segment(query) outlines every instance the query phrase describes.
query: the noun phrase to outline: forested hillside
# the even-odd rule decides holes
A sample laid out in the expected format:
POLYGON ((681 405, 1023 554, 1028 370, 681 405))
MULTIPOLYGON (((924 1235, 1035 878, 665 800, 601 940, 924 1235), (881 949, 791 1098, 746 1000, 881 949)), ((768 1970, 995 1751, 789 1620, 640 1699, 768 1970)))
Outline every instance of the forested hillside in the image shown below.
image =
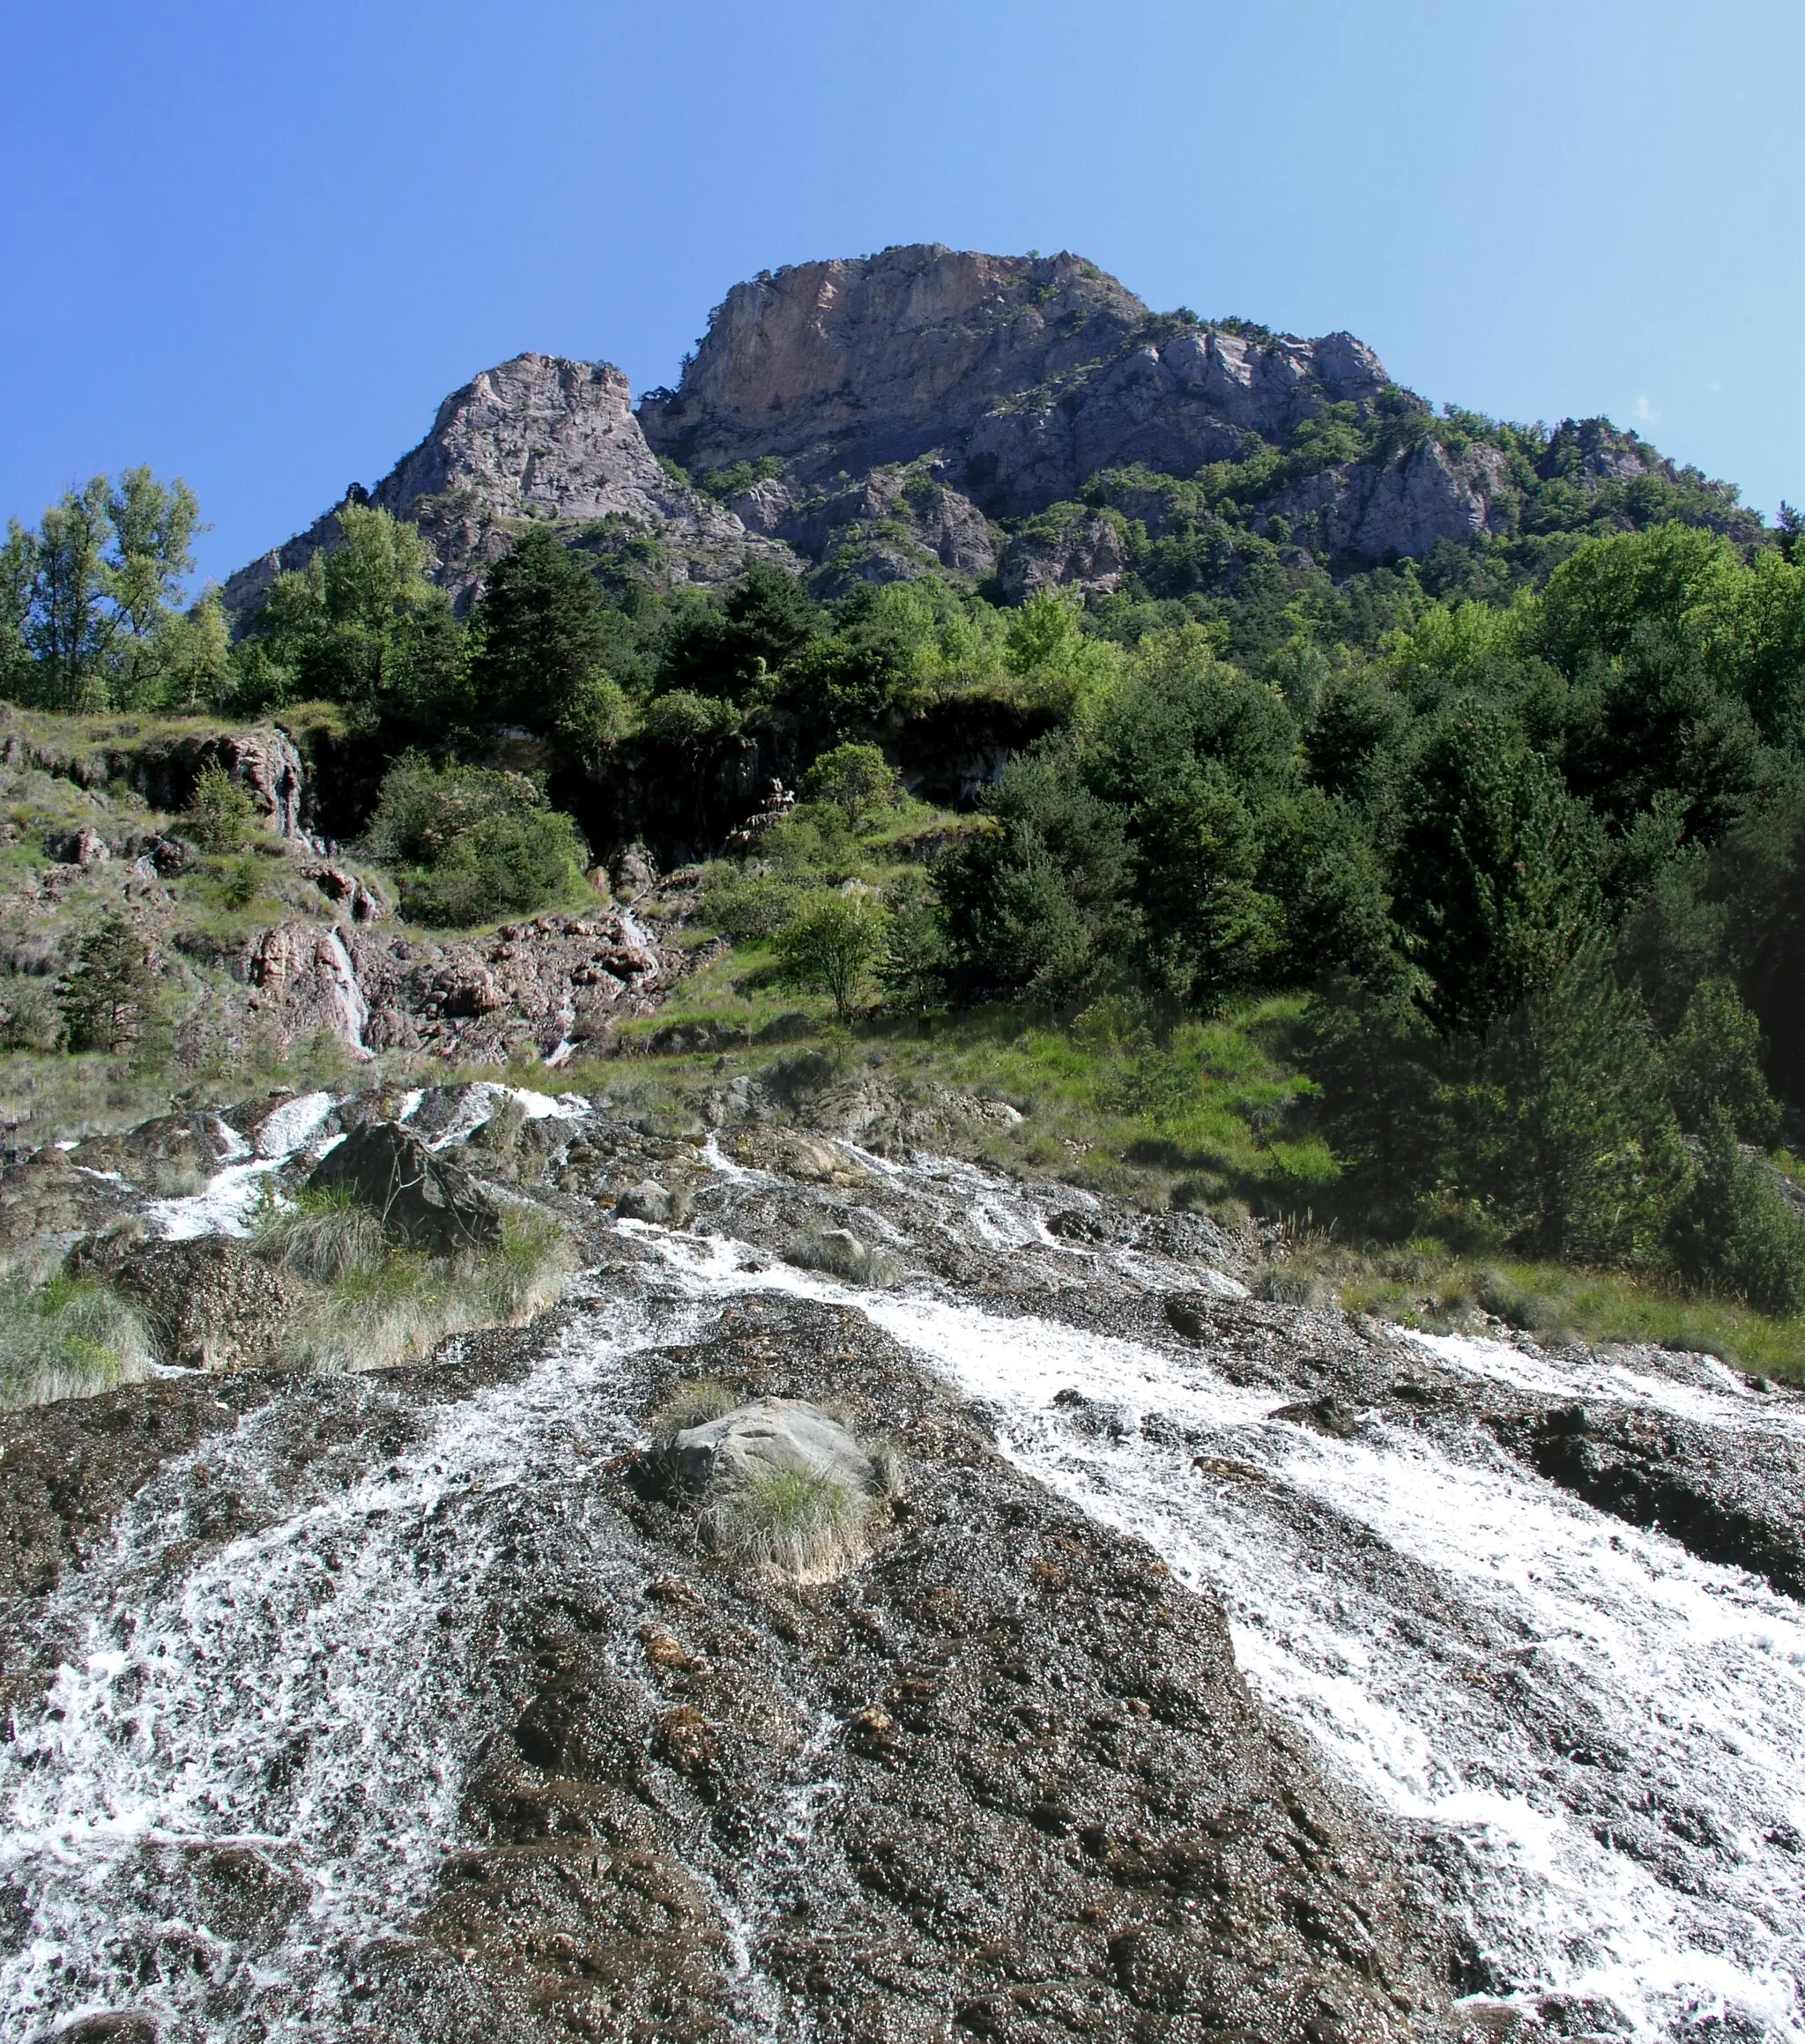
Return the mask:
MULTIPOLYGON (((771 1019, 776 989, 813 994, 876 1060, 956 1041, 1029 1119, 1057 1120, 1021 1046, 1063 1042, 1066 1099, 1082 1090, 1110 1132, 1022 1161, 1083 1176, 1114 1151, 1148 1166, 1145 1196, 1200 1205, 1237 1195, 1352 1244, 1399 1244, 1616 1271, 1785 1317, 1805 1312, 1805 1231, 1792 1185, 1805 1101, 1805 538, 1789 512, 1773 531, 1716 485, 1600 420, 1532 428, 1430 406, 1382 380, 1358 397, 1318 396, 1283 433, 1176 473, 1118 462, 1041 509, 986 498, 987 573, 922 554, 920 517, 945 517, 950 467, 895 436, 866 452, 895 458, 855 537, 785 556, 781 537, 722 580, 672 573, 669 531, 628 517, 488 517, 455 587, 435 580, 446 498, 417 524, 375 501, 349 502, 241 608, 235 640, 216 596, 183 605, 194 501, 141 472, 76 494, 9 538, 0 582, 0 693, 33 712, 275 722, 306 742, 323 829, 355 846, 409 921, 444 930, 593 899, 584 872, 635 843, 687 877, 690 940, 724 937, 684 997, 709 1045, 739 1043, 771 1019), (1384 479, 1433 472, 1484 479, 1484 516, 1419 549, 1362 550, 1356 513, 1384 479), (793 808, 764 801, 772 778, 802 789, 793 808)), ((662 475, 687 506, 788 503, 841 487, 793 447, 662 475)), ((1277 358, 1280 340, 1241 322, 1159 321, 1110 299, 1111 362, 1177 360, 1174 340, 1277 358)), ((15 1052, 57 1040, 44 987, 76 984, 79 930, 54 955, 15 943, 7 987, 15 1052)), ((665 397, 656 443, 734 453, 741 428, 705 355, 694 398, 665 397)), ((1015 405, 989 397, 958 457, 967 487, 1015 405)), ((1035 289, 1099 289, 1063 271, 1035 289)))

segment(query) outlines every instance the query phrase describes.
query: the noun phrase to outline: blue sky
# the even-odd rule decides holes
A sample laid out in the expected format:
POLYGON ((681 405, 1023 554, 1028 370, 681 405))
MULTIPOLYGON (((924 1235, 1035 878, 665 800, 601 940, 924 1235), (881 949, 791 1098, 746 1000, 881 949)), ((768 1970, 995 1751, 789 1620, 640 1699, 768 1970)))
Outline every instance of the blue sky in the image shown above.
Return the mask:
POLYGON ((728 286, 763 267, 925 239, 999 251, 1077 249, 1162 309, 1180 303, 1307 333, 1348 327, 1423 394, 1520 420, 1604 412, 1742 488, 1760 510, 1804 498, 1805 8, 1794 0, 1423 4, 1146 0, 1132 8, 1014 0, 702 0, 657 9, 600 0, 317 0, 310 7, 0 0, 0 228, 7 288, 0 306, 0 510, 30 517, 70 481, 141 460, 191 481, 211 521, 201 567, 218 576, 308 522, 353 479, 372 482, 423 434, 442 394, 523 347, 618 361, 639 390, 668 380, 728 286))

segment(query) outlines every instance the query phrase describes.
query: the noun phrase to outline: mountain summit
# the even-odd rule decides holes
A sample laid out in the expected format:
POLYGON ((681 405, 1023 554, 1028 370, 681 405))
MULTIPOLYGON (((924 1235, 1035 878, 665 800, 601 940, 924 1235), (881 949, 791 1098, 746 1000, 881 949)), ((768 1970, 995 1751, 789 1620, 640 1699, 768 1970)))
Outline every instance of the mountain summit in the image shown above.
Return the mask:
MULTIPOLYGON (((1603 484, 1682 476, 1641 442, 1596 420, 1553 436, 1532 465, 1470 414, 1452 425, 1391 381, 1373 349, 1345 331, 1305 340, 1238 320, 1155 313, 1116 279, 1078 255, 1001 256, 920 244, 769 271, 731 289, 674 390, 652 390, 635 410, 619 369, 528 353, 483 373, 442 404, 430 434, 370 493, 354 486, 343 502, 371 502, 419 524, 435 550, 438 578, 464 606, 524 521, 547 518, 599 555, 628 545, 665 585, 724 586, 761 558, 807 575, 819 592, 932 573, 1015 599, 1047 583, 1107 591, 1123 578, 1133 525, 1148 539, 1227 516, 1217 565, 1232 573, 1244 536, 1294 546, 1336 572, 1516 532, 1537 485, 1556 475, 1582 493, 1603 484)), ((278 574, 337 540, 336 507, 301 535, 240 571, 227 585, 227 605, 241 621, 258 606, 278 574)))

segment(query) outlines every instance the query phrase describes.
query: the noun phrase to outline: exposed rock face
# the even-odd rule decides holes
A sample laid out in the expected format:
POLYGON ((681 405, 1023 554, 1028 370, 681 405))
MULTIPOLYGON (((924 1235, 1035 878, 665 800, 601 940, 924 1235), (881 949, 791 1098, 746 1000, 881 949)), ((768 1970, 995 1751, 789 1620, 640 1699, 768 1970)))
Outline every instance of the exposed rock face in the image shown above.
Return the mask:
POLYGON ((233 576, 223 591, 227 612, 241 618, 255 611, 280 572, 303 567, 316 549, 334 547, 341 538, 338 513, 345 503, 370 503, 419 524, 438 556, 437 579, 463 606, 473 594, 487 567, 507 549, 517 522, 543 517, 572 524, 617 518, 656 534, 677 557, 676 579, 710 583, 732 580, 753 557, 787 558, 786 549, 747 532, 735 516, 661 469, 632 413, 628 380, 610 364, 582 362, 529 353, 486 371, 444 401, 427 436, 370 493, 357 488, 306 531, 233 576))
POLYGON ((291 1041, 323 1027, 338 1038, 356 1059, 372 1056, 362 1041, 369 1011, 345 942, 338 930, 290 921, 263 932, 251 944, 244 963, 244 976, 254 990, 252 1009, 275 1018, 282 1041, 291 1041))
POLYGON ((615 910, 586 915, 547 914, 473 939, 435 941, 388 929, 353 931, 347 946, 368 1015, 362 1040, 371 1049, 425 1050, 498 1063, 523 1044, 546 1054, 605 1037, 619 1020, 651 1012, 662 994, 705 955, 660 946, 635 925, 629 912, 615 910))
POLYGON ((1095 513, 1063 522, 1051 532, 1032 528, 1011 539, 1004 553, 997 577, 999 592, 1006 602, 1021 603, 1044 588, 1061 586, 1107 592, 1118 587, 1127 567, 1120 519, 1095 513))
POLYGON ((1805 1599, 1805 1448, 1776 1446, 1756 1461, 1742 1463, 1720 1456, 1706 1430, 1667 1413, 1638 1411, 1617 1406, 1574 1403, 1493 1421, 1493 1431, 1546 1476, 1603 1510, 1638 1526, 1659 1526, 1697 1554, 1758 1571, 1785 1594, 1805 1599), (1783 1469, 1793 1480, 1775 1481, 1783 1469))
POLYGON ((1475 444, 1456 457, 1431 437, 1383 465, 1360 464, 1318 472, 1272 502, 1268 510, 1290 521, 1295 537, 1337 555, 1421 557, 1442 539, 1461 540, 1483 536, 1497 529, 1508 472, 1505 456, 1494 447, 1475 444))
POLYGON ((856 582, 913 579, 929 572, 969 582, 987 577, 995 567, 997 541, 977 505, 943 480, 947 464, 925 462, 910 466, 882 468, 844 487, 824 492, 769 478, 729 498, 729 504, 749 527, 782 538, 800 554, 823 565, 815 584, 824 593, 841 593, 856 582))
POLYGON ((122 1244, 93 1261, 120 1293, 139 1308, 159 1361, 168 1365, 221 1373, 264 1361, 290 1319, 293 1301, 280 1275, 234 1239, 214 1237, 172 1242, 122 1244))
POLYGON ((416 1137, 393 1123, 374 1122, 356 1130, 323 1157, 307 1180, 310 1188, 345 1192, 379 1215, 386 1237, 443 1257, 485 1248, 501 1238, 500 1212, 460 1167, 440 1159, 416 1137))
POLYGON ((894 249, 869 259, 789 267, 731 291, 676 393, 650 395, 640 412, 650 444, 698 471, 775 454, 806 480, 904 461, 940 449, 954 465, 955 483, 992 513, 1023 514, 1069 497, 1097 470, 1135 463, 1187 476, 1203 462, 1237 457, 1247 433, 1274 442, 1330 401, 1373 399, 1388 382, 1376 355, 1348 334, 1257 342, 1192 321, 1153 322, 1147 306, 1114 279, 1077 256, 996 257, 926 245, 894 249))
POLYGON ((1091 476, 1106 468, 1140 465, 1165 472, 1187 476, 1205 463, 1238 457, 1249 433, 1274 444, 1330 402, 1370 402, 1387 384, 1384 371, 1370 350, 1346 334, 1311 343, 1283 336, 1259 346, 1229 334, 1199 328, 1167 342, 1142 341, 1086 375, 1033 390, 994 408, 976 424, 965 448, 965 474, 975 496, 999 512, 1025 514, 1073 496, 1091 476))
POLYGON ((736 286, 726 296, 676 393, 649 396, 641 412, 650 444, 698 472, 768 454, 790 459, 808 477, 909 461, 932 448, 954 444, 997 401, 1113 352, 1145 316, 1145 306, 1114 279, 1076 256, 1000 257, 928 245, 891 249, 871 259, 802 264, 736 286))
POLYGON ((380 898, 365 880, 338 865, 324 861, 301 866, 302 876, 316 884, 329 901, 345 911, 353 923, 365 924, 381 920, 384 911, 380 898))

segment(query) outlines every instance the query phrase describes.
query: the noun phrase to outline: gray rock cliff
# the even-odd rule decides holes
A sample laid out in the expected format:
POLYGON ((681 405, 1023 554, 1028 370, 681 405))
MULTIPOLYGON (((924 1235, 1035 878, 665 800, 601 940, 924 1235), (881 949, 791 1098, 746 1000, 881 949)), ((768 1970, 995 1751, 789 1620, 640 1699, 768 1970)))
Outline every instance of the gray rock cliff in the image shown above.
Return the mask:
MULTIPOLYGON (((1310 339, 1181 312, 1156 315, 1116 279, 1077 255, 1001 256, 917 243, 865 257, 790 265, 732 287, 673 390, 652 390, 634 413, 625 376, 609 366, 527 353, 483 373, 443 402, 430 434, 371 492, 354 489, 311 528, 233 576, 225 600, 241 622, 281 573, 338 542, 345 506, 370 502, 419 524, 435 552, 437 578, 464 609, 524 519, 548 518, 591 545, 598 523, 653 542, 651 574, 664 583, 722 587, 761 558, 808 574, 818 593, 934 573, 968 588, 992 582, 1010 599, 1052 583, 1106 590, 1126 570, 1124 535, 1094 525, 1068 547, 996 529, 1099 493, 1133 522, 1138 477, 1194 478, 1203 466, 1294 448, 1296 431, 1333 405, 1368 429, 1382 415, 1415 417, 1423 429, 1395 444, 1367 431, 1368 453, 1270 480, 1251 511, 1254 531, 1281 518, 1297 543, 1344 563, 1408 556, 1511 530, 1522 490, 1499 450, 1435 421, 1423 402, 1395 389, 1374 351, 1345 331, 1310 339)), ((1597 420, 1563 427, 1548 445, 1545 469, 1593 488, 1672 469, 1631 437, 1597 420)))
POLYGON ((234 575, 225 587, 227 612, 241 617, 256 609, 280 572, 303 568, 316 548, 335 546, 340 536, 338 512, 350 503, 370 503, 419 524, 437 557, 436 578, 463 607, 476 590, 487 566, 506 550, 518 523, 540 517, 574 525, 616 518, 656 535, 673 558, 673 579, 709 584, 733 580, 752 558, 787 558, 787 550, 761 536, 749 534, 732 513, 661 468, 632 412, 628 383, 613 367, 527 353, 486 371, 444 401, 427 435, 370 493, 356 488, 307 531, 234 575))

